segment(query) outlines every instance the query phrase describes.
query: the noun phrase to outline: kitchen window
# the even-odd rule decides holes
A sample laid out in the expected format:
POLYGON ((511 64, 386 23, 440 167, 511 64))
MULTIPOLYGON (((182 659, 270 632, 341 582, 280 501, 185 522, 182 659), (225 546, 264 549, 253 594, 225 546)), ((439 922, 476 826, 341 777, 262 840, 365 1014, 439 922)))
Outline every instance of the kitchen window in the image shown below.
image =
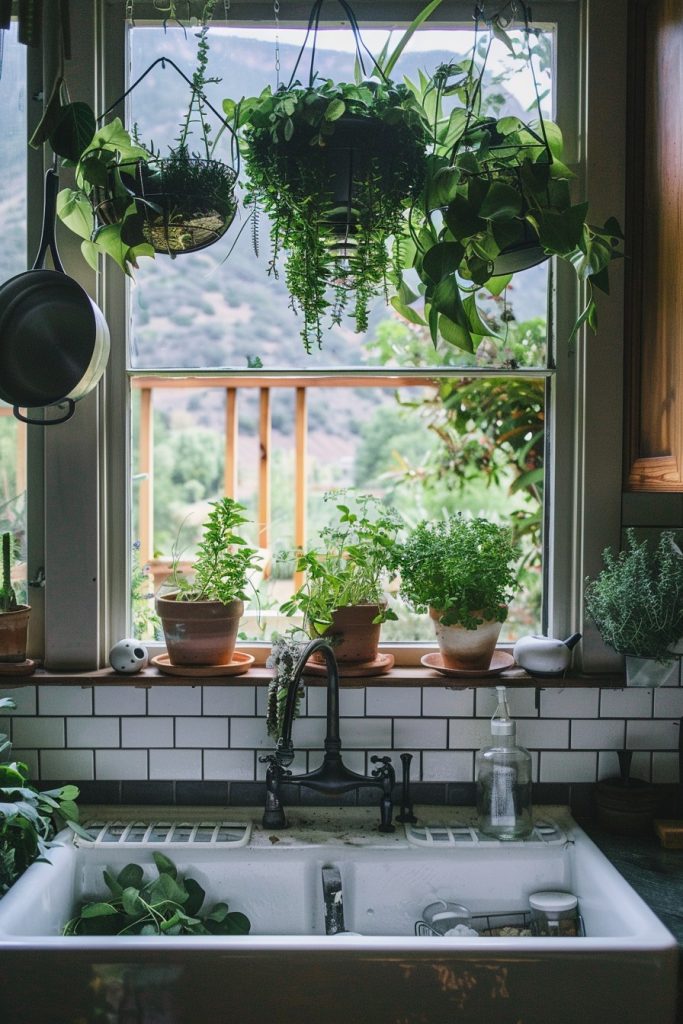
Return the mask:
MULTIPOLYGON (((355 361, 334 365, 334 344, 310 361, 301 348, 301 364, 282 366, 233 343, 248 332, 238 294, 231 294, 228 282, 239 263, 235 252, 223 266, 208 265, 209 249, 193 270, 191 262, 202 255, 180 257, 172 267, 183 287, 169 298, 178 308, 179 323, 165 336, 163 315, 151 308, 149 280, 162 280, 168 262, 163 256, 139 272, 129 296, 119 271, 106 267, 100 277, 100 296, 112 331, 113 353, 102 393, 79 402, 75 423, 44 432, 35 444, 44 443, 47 656, 50 667, 93 667, 114 640, 128 632, 132 544, 143 531, 140 495, 151 469, 139 461, 144 449, 141 429, 152 386, 157 409, 168 408, 173 393, 176 411, 166 413, 167 423, 176 417, 211 428, 216 419, 227 415, 230 387, 245 386, 259 399, 241 402, 243 418, 251 420, 252 455, 246 448, 246 462, 253 465, 258 434, 253 425, 268 403, 272 423, 289 424, 306 375, 326 381, 319 400, 328 409, 333 391, 340 408, 351 390, 360 406, 363 376, 378 377, 378 367, 355 361), (176 366, 177 342, 188 322, 203 329, 202 344, 197 350, 208 367, 186 359, 183 387, 167 387, 176 366), (63 603, 50 595, 50 576, 70 579, 70 597, 63 603), (249 356, 261 358, 268 377, 244 364, 249 356), (242 363, 226 357, 225 340, 229 335, 242 363), (194 307, 203 298, 208 312, 182 308, 185 300, 194 307), (55 496, 66 506, 67 520, 60 519, 55 496), (74 639, 72 623, 80 622, 79 636, 74 639), (264 400, 263 380, 273 384, 264 400), (133 445, 127 427, 133 414, 133 445), (297 388, 283 386, 295 375, 297 388), (206 279, 204 293, 193 282, 206 279), (346 391, 333 387, 338 376, 346 391), (211 319, 218 301, 221 316, 211 319), (76 543, 74 523, 82 524, 76 543)), ((580 529, 585 510, 585 463, 581 449, 585 396, 582 390, 588 347, 604 343, 603 334, 570 354, 563 340, 568 335, 577 301, 570 281, 559 271, 544 290, 554 299, 548 354, 516 377, 541 382, 546 429, 544 532, 544 625, 550 632, 571 631, 580 615, 581 560, 587 535, 580 529)), ((582 173, 585 139, 580 130, 579 6, 571 2, 536 6, 534 20, 549 27, 555 40, 554 87, 557 120, 563 125, 566 151, 582 173)), ((106 39, 97 68, 107 101, 124 91, 126 32, 119 3, 95 6, 92 28, 95 39, 106 39)), ((224 37, 255 38, 248 22, 254 19, 269 30, 259 39, 265 48, 274 44, 272 10, 259 3, 232 3, 227 30, 222 16, 211 31, 212 61, 224 37)), ((128 30, 132 57, 128 67, 130 81, 154 58, 146 41, 162 34, 149 26, 144 17, 159 19, 150 5, 136 4, 136 27, 128 30)), ((465 6, 444 1, 436 26, 445 39, 457 24, 467 24, 471 14, 465 6)), ((288 12, 282 4, 278 34, 281 55, 295 44, 289 39, 303 11, 288 12)), ((145 132, 152 129, 156 108, 141 88, 132 97, 134 120, 147 118, 145 132)), ((76 81, 89 88, 87 45, 82 44, 69 73, 72 94, 76 81)), ((378 5, 357 4, 357 13, 366 36, 380 31, 378 5)), ((468 377, 491 378, 491 367, 443 366, 428 370, 456 380, 466 368, 468 377)), ((394 379, 387 388, 372 386, 368 423, 386 398, 395 412, 394 379)), ((230 83, 228 63, 214 70, 223 76, 219 97, 251 90, 230 83)), ((416 377, 415 368, 388 366, 381 371, 394 378, 416 377)), ((190 68, 194 39, 182 40, 178 50, 186 49, 190 68)), ((402 4, 408 22, 420 5, 402 4)), ((263 287, 271 294, 262 255, 263 287)), ((254 516, 263 524, 254 490, 254 516)), ((606 544, 612 523, 604 520, 606 544)), ((163 89, 168 71, 158 71, 163 89)), ((65 246, 75 255, 76 247, 69 239, 65 246)), ((387 15, 398 20, 396 4, 387 15)), ((319 471, 332 462, 321 457, 319 471)), ((264 546, 273 549, 273 532, 264 546)), ((283 434, 283 448, 293 445, 283 434)), ((217 460, 224 477, 228 467, 217 460)), ((600 532, 593 529, 589 546, 600 532)), ((372 433, 372 426, 356 428, 372 433)))

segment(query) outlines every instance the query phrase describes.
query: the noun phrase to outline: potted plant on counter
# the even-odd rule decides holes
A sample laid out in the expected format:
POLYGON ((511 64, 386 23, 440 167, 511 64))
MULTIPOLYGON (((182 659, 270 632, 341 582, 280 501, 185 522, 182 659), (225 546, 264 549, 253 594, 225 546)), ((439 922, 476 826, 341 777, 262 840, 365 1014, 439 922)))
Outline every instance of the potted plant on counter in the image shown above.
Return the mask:
MULTIPOLYGON (((183 575, 175 566, 170 579, 171 591, 156 596, 155 607, 162 624, 170 666, 204 668, 229 667, 233 663, 237 633, 246 598, 250 575, 260 567, 257 554, 237 531, 247 520, 243 515, 244 507, 231 498, 225 497, 213 503, 203 527, 202 538, 188 576, 183 575)), ((156 659, 152 659, 162 669, 170 667, 156 659)))
POLYGON ((11 580, 12 556, 12 534, 5 531, 2 535, 2 584, 0 588, 0 665, 17 665, 27 662, 27 652, 28 631, 31 609, 29 605, 19 604, 11 580))
POLYGON ((401 525, 398 514, 372 495, 360 494, 352 498, 341 490, 324 495, 324 501, 335 501, 339 520, 319 531, 320 545, 297 554, 296 571, 305 573, 305 582, 281 609, 286 614, 303 613, 304 629, 311 639, 320 636, 329 637, 335 644, 335 652, 340 665, 375 666, 385 670, 393 660, 388 654, 378 665, 378 643, 382 622, 398 617, 387 604, 386 591, 395 557, 396 538, 401 525))
POLYGON ((594 621, 604 642, 625 657, 627 686, 657 686, 666 681, 676 669, 673 649, 683 636, 683 555, 677 545, 673 531, 663 531, 653 548, 646 539, 639 543, 632 528, 626 531, 626 548, 615 555, 609 547, 603 553, 604 567, 594 580, 588 579, 585 594, 586 609, 594 621))
POLYGON ((434 622, 443 668, 461 671, 485 671, 489 669, 502 624, 506 619, 516 577, 513 566, 520 553, 512 540, 510 530, 482 518, 465 519, 460 513, 438 522, 420 521, 398 550, 398 566, 401 580, 400 594, 415 611, 428 612, 434 622))

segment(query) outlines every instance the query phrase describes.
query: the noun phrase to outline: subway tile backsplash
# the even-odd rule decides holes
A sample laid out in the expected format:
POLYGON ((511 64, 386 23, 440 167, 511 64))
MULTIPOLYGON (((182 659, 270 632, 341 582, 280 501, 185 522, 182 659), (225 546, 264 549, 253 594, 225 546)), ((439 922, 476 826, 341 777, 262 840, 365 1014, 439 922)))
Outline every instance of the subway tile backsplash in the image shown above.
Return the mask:
MULTIPOLYGON (((265 772, 259 757, 274 747, 265 725, 266 687, 240 684, 213 686, 29 686, 8 690, 18 707, 0 722, 13 741, 13 757, 26 761, 35 780, 66 780, 88 784, 111 785, 124 801, 137 792, 140 802, 163 802, 163 785, 175 800, 191 802, 190 793, 220 792, 258 800, 265 772)), ((558 687, 509 689, 511 712, 518 721, 518 740, 532 751, 534 782, 541 788, 579 786, 618 774, 617 751, 625 746, 633 751, 632 775, 666 785, 678 781, 678 722, 683 713, 683 687, 604 689, 558 687)), ((374 680, 365 688, 343 688, 340 695, 341 733, 345 762, 356 772, 372 771, 372 754, 393 756, 398 779, 401 774, 400 752, 412 752, 411 778, 418 793, 442 795, 456 803, 475 779, 475 753, 489 738, 489 720, 496 704, 495 687, 456 689, 445 687, 394 686, 374 680)), ((310 770, 320 764, 325 733, 326 691, 312 686, 302 701, 302 717, 294 723, 295 773, 310 770)))

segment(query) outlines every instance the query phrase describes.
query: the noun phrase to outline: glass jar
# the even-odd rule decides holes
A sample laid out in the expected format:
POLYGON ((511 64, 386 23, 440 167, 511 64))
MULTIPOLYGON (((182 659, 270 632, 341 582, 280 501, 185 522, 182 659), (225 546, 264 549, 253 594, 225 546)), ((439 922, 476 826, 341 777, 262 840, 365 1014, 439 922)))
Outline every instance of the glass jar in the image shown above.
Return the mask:
POLYGON ((576 896, 569 892, 557 891, 542 891, 534 893, 529 896, 529 903, 531 910, 531 926, 532 934, 537 936, 570 937, 579 935, 578 901, 576 896))
POLYGON ((465 906, 443 900, 439 900, 425 907, 422 916, 423 921, 427 924, 432 932, 439 935, 445 935, 462 925, 458 930, 464 933, 464 928, 472 932, 470 910, 465 906))

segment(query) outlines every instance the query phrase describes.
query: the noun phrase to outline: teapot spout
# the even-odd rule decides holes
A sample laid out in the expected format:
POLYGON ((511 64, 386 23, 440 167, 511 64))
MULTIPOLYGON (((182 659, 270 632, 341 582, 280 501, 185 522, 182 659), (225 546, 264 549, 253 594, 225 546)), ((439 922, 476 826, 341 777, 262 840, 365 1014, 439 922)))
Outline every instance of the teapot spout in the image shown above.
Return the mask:
POLYGON ((572 634, 569 638, 564 641, 565 646, 571 650, 582 639, 582 634, 577 632, 577 633, 572 634))

